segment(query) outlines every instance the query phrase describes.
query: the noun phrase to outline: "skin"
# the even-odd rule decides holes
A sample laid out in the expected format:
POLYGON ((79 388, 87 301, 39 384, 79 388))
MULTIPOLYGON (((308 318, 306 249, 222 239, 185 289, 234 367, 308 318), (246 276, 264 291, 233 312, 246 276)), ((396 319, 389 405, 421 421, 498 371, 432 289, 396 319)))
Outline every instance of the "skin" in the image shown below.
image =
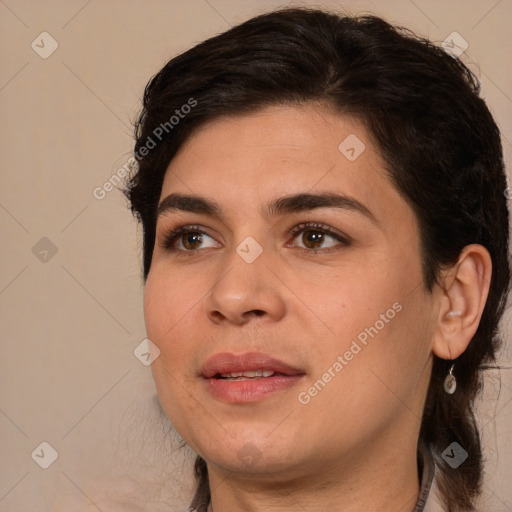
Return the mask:
POLYGON ((182 438, 208 462, 213 511, 412 511, 419 492, 416 452, 421 417, 434 355, 454 359, 465 350, 478 325, 487 295, 492 263, 486 250, 478 245, 467 246, 456 265, 446 271, 431 294, 423 287, 418 224, 413 212, 386 175, 383 161, 363 125, 322 105, 274 106, 249 115, 218 119, 199 128, 171 162, 165 177, 160 200, 175 192, 215 200, 222 216, 174 210, 159 215, 154 255, 145 288, 144 305, 148 336, 162 351, 151 367, 161 404, 182 438), (208 393, 199 372, 207 359, 218 352, 262 352, 303 370, 305 374, 297 385, 252 403, 234 404, 222 402, 208 393), (275 199, 293 194, 326 192, 347 195, 364 204, 376 220, 356 211, 327 207, 269 216, 267 205, 275 199), (403 307, 307 404, 299 403, 298 394, 309 389, 350 347, 357 335, 377 322, 396 302, 403 307), (290 230, 305 221, 325 225, 349 238, 348 246, 325 234, 315 250, 307 237, 319 236, 317 228, 290 236, 290 230), (176 227, 189 225, 205 233, 198 244, 182 245, 191 238, 178 236, 172 249, 164 248, 165 236, 176 227), (246 263, 235 250, 247 236, 254 238, 264 251, 253 263, 246 263), (351 133, 365 143, 365 150, 352 162, 337 147, 351 133), (255 457, 251 463, 239 456, 249 449, 255 457))

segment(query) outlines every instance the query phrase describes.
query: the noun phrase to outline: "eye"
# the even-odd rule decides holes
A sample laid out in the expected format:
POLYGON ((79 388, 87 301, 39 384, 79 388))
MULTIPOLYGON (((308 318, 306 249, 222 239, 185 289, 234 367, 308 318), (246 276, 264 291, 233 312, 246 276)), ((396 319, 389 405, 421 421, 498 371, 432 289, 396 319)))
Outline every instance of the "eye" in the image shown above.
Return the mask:
POLYGON ((326 249, 330 249, 339 246, 346 246, 350 244, 348 237, 336 232, 331 228, 322 224, 312 223, 305 223, 297 226, 289 233, 294 236, 293 240, 289 244, 289 245, 311 250, 326 249))
MULTIPOLYGON (((331 228, 322 224, 314 223, 304 223, 293 228, 289 233, 294 237, 287 245, 309 250, 316 250, 336 248, 338 246, 345 246, 350 245, 348 237, 336 232, 331 228)), ((166 250, 173 252, 186 252, 190 253, 205 249, 213 248, 217 248, 222 245, 209 235, 199 226, 180 226, 165 235, 161 246, 166 250)))
POLYGON ((173 230, 166 235, 162 244, 165 249, 171 251, 176 251, 191 252, 214 247, 220 247, 220 244, 197 226, 182 226, 173 230))

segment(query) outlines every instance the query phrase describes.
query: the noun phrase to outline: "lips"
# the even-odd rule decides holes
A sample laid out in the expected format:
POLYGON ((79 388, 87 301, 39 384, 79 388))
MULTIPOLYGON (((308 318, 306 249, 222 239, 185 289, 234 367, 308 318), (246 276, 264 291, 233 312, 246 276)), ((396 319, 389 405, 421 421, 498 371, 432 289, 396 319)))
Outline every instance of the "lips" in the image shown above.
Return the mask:
POLYGON ((204 378, 215 378, 228 377, 228 374, 235 374, 231 377, 241 377, 247 372, 246 377, 251 378, 260 377, 267 378, 271 375, 265 375, 269 372, 286 376, 294 376, 304 374, 302 370, 293 367, 279 360, 263 354, 257 353, 248 353, 237 355, 230 353, 219 353, 209 359, 203 367, 201 374, 204 378), (262 376, 257 374, 262 372, 262 376))
POLYGON ((260 401, 279 392, 284 392, 297 384, 305 376, 305 372, 282 361, 260 353, 248 353, 237 355, 230 353, 220 353, 209 359, 202 369, 201 376, 206 387, 207 392, 215 398, 223 402, 233 404, 246 404, 260 401))

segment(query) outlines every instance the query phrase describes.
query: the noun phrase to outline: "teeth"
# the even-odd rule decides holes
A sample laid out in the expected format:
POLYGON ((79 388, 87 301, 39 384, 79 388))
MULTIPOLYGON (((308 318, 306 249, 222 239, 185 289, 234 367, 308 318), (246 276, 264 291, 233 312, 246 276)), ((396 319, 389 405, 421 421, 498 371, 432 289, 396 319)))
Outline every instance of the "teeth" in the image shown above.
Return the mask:
POLYGON ((254 370, 256 371, 249 371, 243 372, 243 376, 246 377, 251 378, 258 377, 262 377, 263 373, 263 372, 259 370, 254 370))
POLYGON ((263 377, 265 378, 274 375, 275 371, 261 370, 256 370, 254 371, 237 372, 223 373, 219 375, 223 378, 240 378, 238 377, 255 378, 263 377))

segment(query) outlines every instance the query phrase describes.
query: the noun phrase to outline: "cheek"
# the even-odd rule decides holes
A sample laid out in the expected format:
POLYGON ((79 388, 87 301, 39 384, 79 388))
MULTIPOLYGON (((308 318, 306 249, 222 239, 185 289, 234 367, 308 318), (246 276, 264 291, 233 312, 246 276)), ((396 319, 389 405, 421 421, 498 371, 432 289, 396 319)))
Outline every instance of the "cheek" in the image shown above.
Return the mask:
MULTIPOLYGON (((316 343, 308 349, 310 359, 317 362, 314 377, 319 378, 332 367, 341 355, 343 370, 335 372, 337 385, 329 386, 332 392, 344 394, 343 400, 348 400, 346 392, 359 394, 358 390, 373 389, 372 394, 382 387, 383 394, 395 392, 400 396, 415 388, 420 375, 429 356, 429 344, 432 336, 429 312, 429 299, 423 288, 420 264, 411 257, 408 262, 389 257, 382 258, 378 265, 366 266, 362 271, 353 266, 351 272, 341 272, 333 278, 324 281, 320 291, 301 296, 322 321, 318 323, 322 331, 328 331, 325 338, 319 337, 316 343)), ((376 402, 369 395, 368 402, 376 402)), ((306 285, 301 292, 306 293, 306 285)))
POLYGON ((330 358, 331 364, 341 355, 343 369, 335 381, 330 399, 326 396, 326 401, 335 400, 339 403, 344 403, 345 410, 362 411, 377 410, 387 416, 400 413, 406 403, 409 409, 413 410, 418 390, 425 384, 427 362, 429 361, 432 331, 428 313, 428 300, 420 289, 417 293, 382 294, 372 300, 368 299, 364 306, 347 305, 346 312, 354 315, 357 321, 347 323, 347 336, 340 336, 337 345, 332 347, 330 358))
POLYGON ((167 273, 150 271, 144 291, 144 314, 147 336, 160 349, 160 355, 152 365, 153 373, 157 384, 162 380, 174 387, 173 378, 182 382, 187 374, 188 368, 194 357, 195 347, 193 339, 194 329, 194 319, 198 314, 198 308, 202 308, 200 287, 194 285, 194 283, 180 281, 167 273))
POLYGON ((186 431, 191 427, 182 418, 187 417, 194 417, 196 413, 195 409, 197 405, 188 395, 189 381, 195 376, 189 368, 197 350, 192 340, 193 328, 193 319, 197 314, 197 307, 202 307, 201 301, 198 302, 198 293, 194 293, 190 287, 186 286, 174 277, 162 272, 156 272, 152 270, 148 276, 144 292, 144 314, 147 336, 160 349, 160 354, 151 365, 152 372, 158 396, 164 410, 174 426, 180 431, 186 431))
POLYGON ((164 344, 168 338, 172 338, 181 326, 194 311, 200 302, 202 287, 192 278, 180 278, 180 274, 176 272, 172 273, 155 268, 150 271, 144 290, 144 316, 148 337, 157 345, 164 344))
POLYGON ((307 276, 294 281, 294 291, 300 300, 305 313, 316 322, 319 330, 328 332, 329 343, 322 343, 326 348, 330 345, 334 350, 340 350, 355 337, 378 322, 379 332, 383 325, 379 315, 388 313, 385 320, 393 319, 396 313, 393 304, 398 301, 405 288, 404 282, 393 276, 393 270, 386 263, 362 266, 355 263, 351 264, 344 260, 342 268, 335 269, 327 268, 322 274, 318 272, 314 277, 304 272, 307 276))
POLYGON ((172 299, 172 295, 166 293, 166 286, 163 280, 158 279, 150 271, 144 290, 144 319, 148 336, 155 344, 160 345, 165 332, 172 324, 175 308, 172 299))

